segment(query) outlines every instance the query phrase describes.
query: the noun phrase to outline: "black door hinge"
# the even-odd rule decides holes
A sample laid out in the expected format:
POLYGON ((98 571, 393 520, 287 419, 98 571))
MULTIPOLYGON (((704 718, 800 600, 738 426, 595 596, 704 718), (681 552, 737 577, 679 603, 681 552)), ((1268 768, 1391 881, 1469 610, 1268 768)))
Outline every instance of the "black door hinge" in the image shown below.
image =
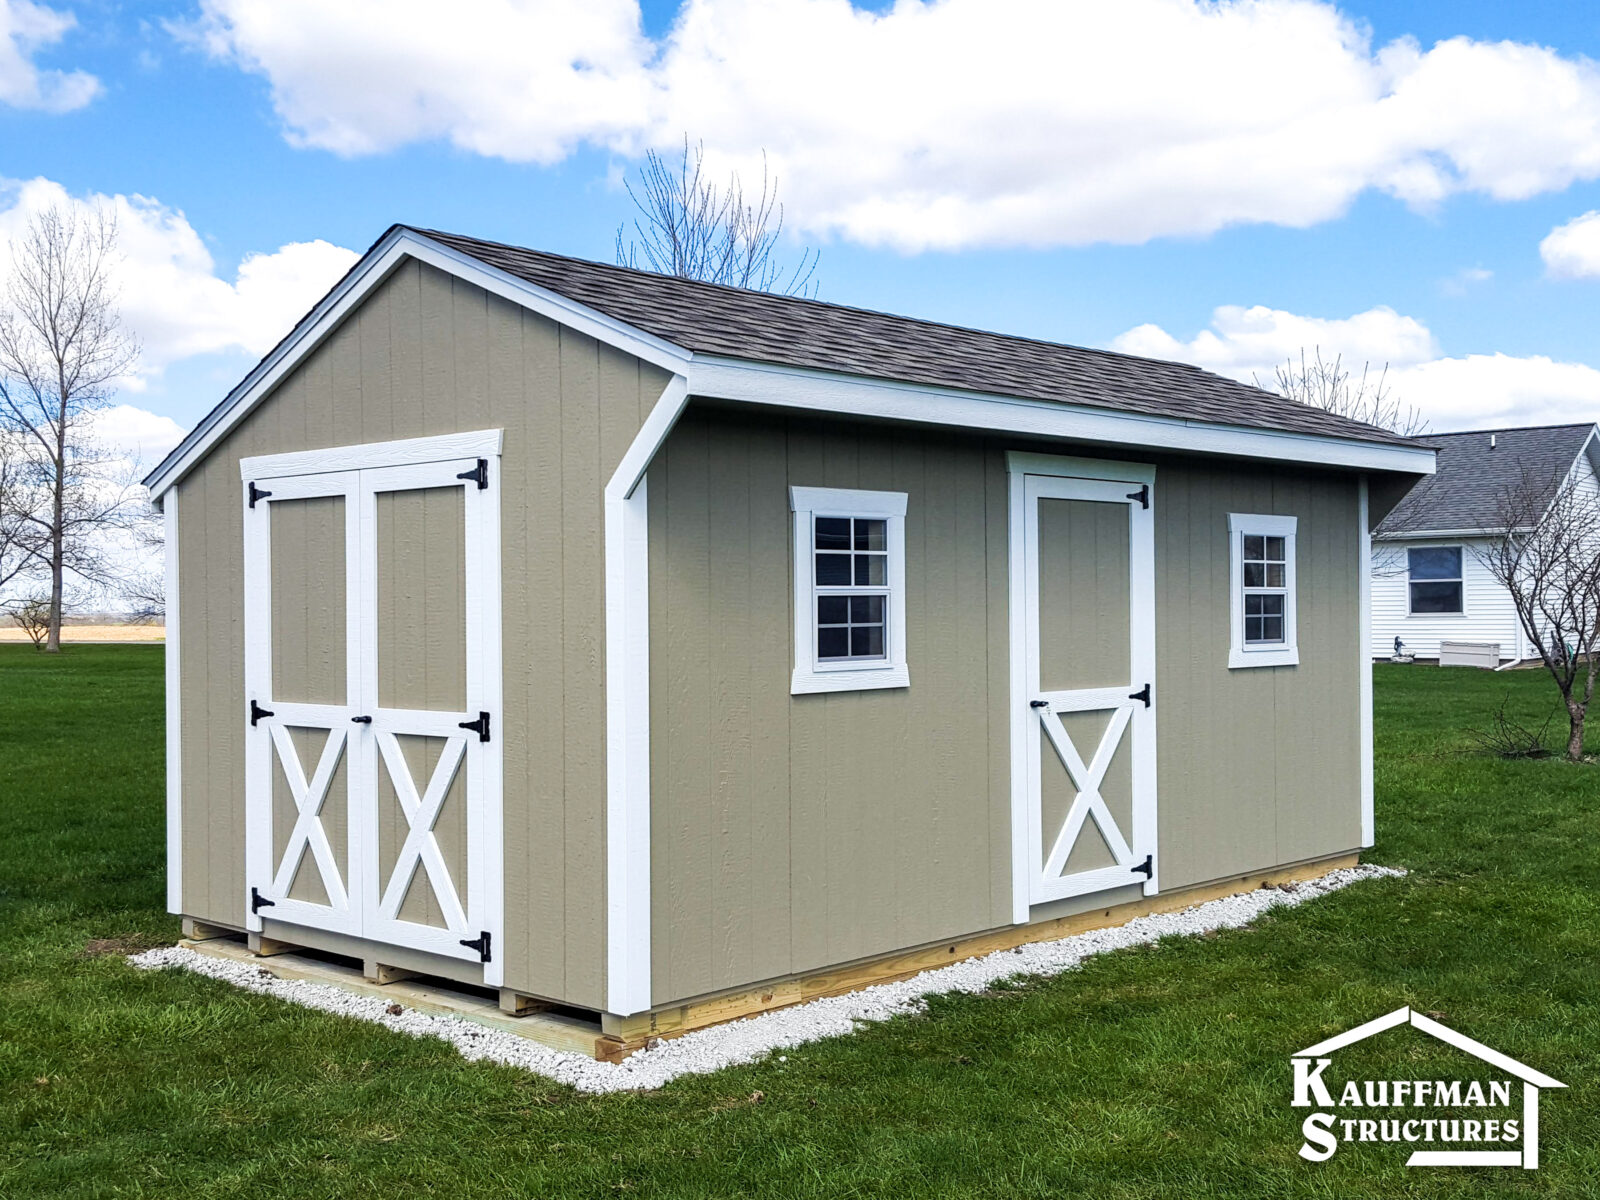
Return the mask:
POLYGON ((258 500, 270 497, 273 493, 269 491, 265 491, 258 488, 254 481, 251 481, 248 486, 248 507, 254 508, 258 500))
POLYGON ((477 733, 479 741, 483 743, 490 743, 490 713, 481 710, 476 720, 458 723, 460 728, 477 733))
POLYGON ((261 708, 255 699, 251 698, 250 702, 249 717, 251 726, 255 727, 260 719, 275 716, 275 711, 261 708))
POLYGON ((370 725, 372 722, 372 717, 369 715, 357 715, 350 718, 353 723, 370 725))
POLYGON ((1142 508, 1149 509, 1149 484, 1143 484, 1138 491, 1128 493, 1127 498, 1131 500, 1138 500, 1142 508))
POLYGON ((1042 699, 1036 699, 1029 702, 1031 708, 1037 709, 1049 707, 1049 701, 1042 699))
POLYGON ((262 907, 274 907, 276 902, 262 896, 256 887, 251 887, 251 910, 252 914, 258 913, 262 907))
POLYGON ((479 458, 475 468, 469 471, 458 474, 456 478, 469 481, 475 481, 479 490, 486 490, 488 486, 488 463, 486 458, 479 458))
POLYGON ((491 935, 489 931, 481 931, 478 938, 470 940, 462 939, 459 944, 478 953, 482 963, 489 963, 492 957, 491 948, 491 935))
POLYGON ((1147 854, 1145 860, 1131 869, 1131 872, 1137 874, 1143 874, 1148 880, 1153 878, 1153 854, 1147 854))
POLYGON ((1145 708, 1149 708, 1152 702, 1151 695, 1151 685, 1147 682, 1140 691, 1130 694, 1128 698, 1142 701, 1145 708))

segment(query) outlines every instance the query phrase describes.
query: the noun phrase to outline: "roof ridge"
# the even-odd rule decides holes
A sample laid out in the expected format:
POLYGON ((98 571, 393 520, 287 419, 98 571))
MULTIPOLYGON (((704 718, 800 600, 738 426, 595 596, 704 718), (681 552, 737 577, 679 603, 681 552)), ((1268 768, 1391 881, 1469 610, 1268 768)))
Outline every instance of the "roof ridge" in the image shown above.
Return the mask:
POLYGON ((712 289, 738 295, 861 314, 969 334, 973 334, 1054 349, 1062 349, 1144 364, 1157 364, 1219 379, 1281 401, 1300 403, 1278 393, 1184 361, 1135 354, 1118 350, 1010 333, 968 325, 784 293, 766 291, 654 271, 462 234, 416 226, 400 225, 424 236, 448 238, 647 278, 653 281, 669 280, 681 285, 712 289))

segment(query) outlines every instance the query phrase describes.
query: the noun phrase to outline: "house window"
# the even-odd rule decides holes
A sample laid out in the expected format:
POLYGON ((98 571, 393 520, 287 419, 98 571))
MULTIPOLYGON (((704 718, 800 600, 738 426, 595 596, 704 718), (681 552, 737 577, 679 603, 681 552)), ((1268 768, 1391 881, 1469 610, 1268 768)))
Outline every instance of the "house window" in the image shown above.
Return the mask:
POLYGON ((1408 548, 1409 610, 1410 614, 1464 614, 1463 553, 1460 546, 1408 548))
POLYGON ((795 654, 791 691, 795 694, 908 686, 909 680, 905 654, 904 545, 905 493, 795 487, 790 489, 794 516, 795 654))
POLYGON ((1230 668, 1293 665, 1298 663, 1296 628, 1295 549, 1297 519, 1287 515, 1229 514, 1230 574, 1230 668))

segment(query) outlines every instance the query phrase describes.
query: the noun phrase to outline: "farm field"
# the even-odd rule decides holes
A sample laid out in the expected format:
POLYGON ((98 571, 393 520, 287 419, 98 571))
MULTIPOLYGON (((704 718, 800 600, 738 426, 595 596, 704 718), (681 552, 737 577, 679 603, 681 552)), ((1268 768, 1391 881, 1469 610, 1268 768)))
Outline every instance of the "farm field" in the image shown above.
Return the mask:
MULTIPOLYGON (((1555 697, 1543 673, 1381 666, 1376 671, 1378 862, 1408 867, 1409 878, 1367 882, 1240 930, 1107 955, 1058 978, 1018 982, 985 995, 934 999, 926 1013, 650 1093, 589 1098, 520 1071, 463 1062, 449 1047, 278 1003, 182 972, 135 972, 123 954, 177 939, 177 921, 163 912, 162 649, 158 646, 71 646, 58 657, 0 644, 0 1196, 369 1197, 922 1197, 1442 1197, 1600 1195, 1600 766, 1489 758, 1469 736, 1499 704, 1537 726, 1555 697), (1325 1165, 1298 1159, 1302 1111, 1290 1108, 1290 1053, 1406 1003, 1570 1085, 1543 1098, 1540 1170, 1406 1167, 1396 1146, 1346 1146, 1325 1165)), ((1465 1070, 1459 1056, 1400 1030, 1361 1052, 1382 1078, 1445 1078, 1465 1070)))
MULTIPOLYGON (((164 641, 165 631, 162 625, 134 624, 65 624, 62 629, 63 644, 110 643, 147 643, 164 641)), ((30 639, 23 629, 14 625, 0 625, 0 643, 13 643, 30 644, 30 639)))

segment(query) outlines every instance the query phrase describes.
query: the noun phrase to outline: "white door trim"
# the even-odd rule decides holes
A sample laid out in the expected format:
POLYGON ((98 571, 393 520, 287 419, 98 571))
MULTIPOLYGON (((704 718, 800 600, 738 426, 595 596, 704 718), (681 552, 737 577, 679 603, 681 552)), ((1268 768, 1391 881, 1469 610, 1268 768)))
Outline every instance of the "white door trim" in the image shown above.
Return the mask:
MULTIPOLYGON (((274 747, 272 719, 286 726, 303 721, 307 727, 328 727, 331 736, 356 713, 352 698, 360 684, 362 664, 361 601, 358 588, 346 586, 346 696, 343 705, 279 704, 272 699, 271 499, 251 500, 250 482, 243 482, 240 494, 243 515, 243 626, 245 653, 245 693, 240 714, 245 737, 246 865, 243 900, 244 926, 255 933, 263 930, 263 915, 255 909, 251 890, 275 879, 271 796, 274 747), (254 702, 275 714, 265 722, 252 722, 249 716, 254 702)), ((287 500, 342 496, 345 504, 345 556, 347 580, 359 556, 359 473, 348 471, 273 480, 273 499, 287 500)), ((345 888, 348 895, 359 895, 363 842, 358 822, 348 821, 345 888)), ((323 912, 317 926, 355 933, 350 922, 323 912)), ((295 902, 285 900, 272 917, 293 921, 295 902)), ((355 806, 357 781, 354 769, 346 771, 350 805, 355 806)), ((344 739, 344 753, 348 758, 357 753, 356 739, 344 739)))
MULTIPOLYGON (((447 738, 443 760, 464 760, 467 771, 469 864, 465 895, 438 897, 454 918, 447 930, 400 922, 381 905, 365 923, 356 900, 377 887, 377 845, 366 820, 350 819, 346 886, 349 920, 341 922, 336 901, 332 912, 277 897, 271 917, 348 932, 378 943, 402 944, 459 959, 476 958, 460 941, 487 930, 492 951, 482 971, 487 986, 503 983, 503 709, 501 649, 500 430, 387 444, 399 461, 381 465, 369 447, 312 452, 362 467, 343 471, 316 470, 326 462, 296 454, 253 459, 243 471, 246 680, 245 710, 247 811, 245 925, 256 932, 263 928, 262 914, 252 911, 250 887, 274 878, 271 796, 272 743, 289 741, 280 726, 301 723, 334 729, 322 766, 309 781, 291 777, 299 800, 332 771, 334 738, 341 742, 351 765, 347 775, 352 812, 375 812, 379 741, 393 730, 447 738), (376 551, 375 520, 377 493, 460 485, 465 504, 466 712, 437 713, 377 707, 376 551), (342 494, 346 507, 346 698, 341 706, 269 701, 274 718, 250 725, 249 701, 271 695, 271 504, 277 501, 342 494), (464 735, 458 722, 480 712, 490 713, 490 740, 464 735), (282 474, 285 467, 308 467, 312 473, 282 474), (347 723, 357 715, 372 717, 368 725, 347 723), (483 484, 461 474, 481 469, 483 484)), ((424 812, 439 800, 449 779, 439 772, 402 798, 402 806, 424 812)), ((432 875, 444 868, 430 837, 417 833, 406 851, 432 875)), ((411 781, 395 775, 397 792, 411 781)))
MULTIPOLYGON (((1032 546, 1028 479, 1042 476, 1083 480, 1107 499, 1124 499, 1139 515, 1130 519, 1130 582, 1133 673, 1152 686, 1152 705, 1132 711, 1127 721, 1141 727, 1128 733, 1150 744, 1150 753, 1133 758, 1133 826, 1142 833, 1131 850, 1152 854, 1152 873, 1147 881, 1120 866, 1103 871, 1104 879, 1083 879, 1094 888, 1142 882, 1146 896, 1159 892, 1159 862, 1156 854, 1155 695, 1154 533, 1153 528, 1155 467, 1149 464, 1014 452, 1007 455, 1009 494, 1008 548, 1011 741, 1012 922, 1027 923, 1032 905, 1049 898, 1040 886, 1044 873, 1034 865, 1042 843, 1037 786, 1038 731, 1042 722, 1029 706, 1037 691, 1037 664, 1031 661, 1030 597, 1037 584, 1036 546, 1032 546), (1144 487, 1149 509, 1128 497, 1122 488, 1135 492, 1144 487), (1119 485, 1109 489, 1092 487, 1093 480, 1119 485)), ((1053 696, 1052 712, 1096 708, 1124 699, 1119 688, 1053 696)), ((1079 761, 1087 778, 1094 768, 1079 761)))
POLYGON ((502 450, 503 430, 494 429, 433 436, 240 458, 240 476, 243 481, 363 469, 427 464, 460 458, 498 457, 502 450))

